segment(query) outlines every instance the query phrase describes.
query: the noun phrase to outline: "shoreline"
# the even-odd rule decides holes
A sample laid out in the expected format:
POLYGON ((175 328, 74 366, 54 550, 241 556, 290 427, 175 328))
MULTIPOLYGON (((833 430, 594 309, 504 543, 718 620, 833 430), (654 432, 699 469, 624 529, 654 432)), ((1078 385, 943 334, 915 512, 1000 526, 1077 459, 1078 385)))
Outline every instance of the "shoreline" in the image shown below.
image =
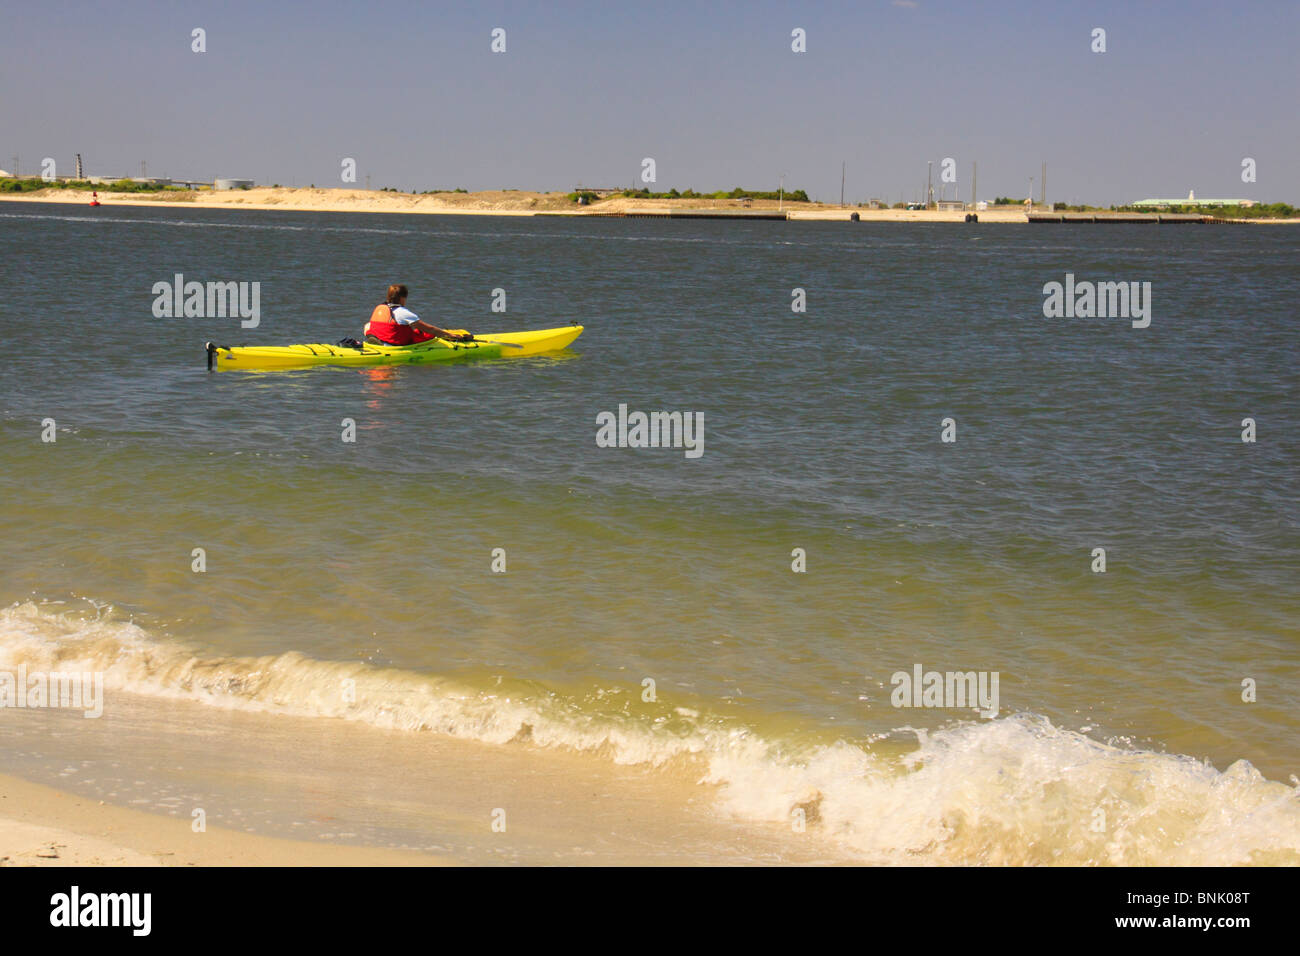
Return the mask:
MULTIPOLYGON (((469 193, 408 194, 357 190, 292 187, 257 187, 247 190, 152 193, 100 192, 101 207, 177 208, 337 213, 346 212, 424 215, 586 218, 670 218, 735 221, 744 219, 777 220, 811 222, 850 222, 855 214, 862 223, 966 223, 967 211, 875 209, 813 203, 752 200, 747 205, 724 199, 646 199, 618 196, 601 200, 589 206, 577 206, 563 193, 540 193, 510 190, 469 193)), ((90 206, 84 190, 50 189, 28 194, 0 194, 0 202, 37 203, 90 206)), ((1001 206, 975 212, 980 224, 1030 224, 1029 213, 1019 206, 1001 206)), ((1298 225, 1300 218, 1225 220, 1219 224, 1298 225)), ((1131 220, 1129 224, 1157 223, 1157 214, 1152 213, 1149 220, 1131 220)), ((1097 212, 1101 223, 1113 214, 1097 212)))
MULTIPOLYGON (((562 736, 564 728, 533 716, 521 724, 490 720, 471 736, 405 715, 396 697, 380 698, 391 723, 308 712, 278 683, 262 701, 222 691, 245 683, 229 657, 214 672, 199 658, 186 663, 184 688, 133 689, 117 675, 106 686, 109 705, 93 720, 74 707, 0 708, 0 865, 462 865, 1152 865, 1294 865, 1297 843, 1290 789, 1239 759, 1221 771, 1195 757, 1116 747, 1025 714, 955 729, 935 746, 884 741, 866 750, 842 741, 789 762, 768 756, 768 740, 745 734, 734 748, 686 747, 660 760, 643 747, 621 757, 617 735, 592 746, 562 736), (1012 795, 1035 791, 1042 773, 1021 774, 1027 764, 1055 777, 1069 770, 1063 798, 1082 808, 1110 789, 1123 802, 1107 836, 1084 829, 1084 813, 1062 822, 1054 809, 1018 811, 1012 795), (943 820, 976 807, 990 823, 943 831, 943 820), (1213 819, 1234 835, 1221 845, 1205 827, 1213 819), (871 821, 889 819, 889 836, 871 821), (201 809, 206 830, 192 831, 201 809)), ((289 672, 312 699, 336 681, 315 684, 286 662, 260 659, 259 674, 289 672)), ((380 690, 401 686, 392 674, 380 677, 380 690)), ((359 683, 359 701, 376 692, 370 681, 359 683)))
MULTIPOLYGON (((467 193, 410 194, 358 190, 287 187, 258 187, 246 190, 151 193, 100 192, 101 209, 114 206, 309 212, 352 212, 400 214, 586 218, 637 217, 666 217, 671 213, 702 213, 716 218, 735 213, 737 219, 756 214, 788 213, 788 221, 825 221, 848 222, 855 213, 861 222, 965 222, 965 211, 878 209, 756 199, 744 205, 733 200, 661 200, 616 196, 582 207, 568 201, 566 193, 541 193, 510 190, 467 193)), ((0 202, 65 204, 89 207, 89 197, 83 190, 51 189, 21 194, 0 194, 0 202)), ((1028 223, 1025 211, 1018 207, 1000 207, 978 212, 981 223, 1028 223)))
POLYGON ((223 703, 143 695, 110 686, 111 704, 98 719, 86 720, 79 711, 59 708, 0 710, 0 865, 401 865, 647 865, 853 862, 855 854, 811 832, 803 836, 778 823, 738 819, 717 810, 702 767, 689 759, 672 768, 617 763, 562 748, 536 748, 523 741, 496 743, 223 703), (196 834, 190 826, 201 808, 207 829, 196 834))

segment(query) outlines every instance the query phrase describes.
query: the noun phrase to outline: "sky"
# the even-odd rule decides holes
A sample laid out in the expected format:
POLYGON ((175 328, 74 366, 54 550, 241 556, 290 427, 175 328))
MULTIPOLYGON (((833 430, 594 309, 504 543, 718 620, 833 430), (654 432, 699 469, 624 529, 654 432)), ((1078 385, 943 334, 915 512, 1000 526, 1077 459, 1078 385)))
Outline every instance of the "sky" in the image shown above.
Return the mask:
POLYGON ((403 189, 563 189, 630 185, 701 190, 802 188, 819 201, 839 201, 843 162, 846 201, 920 199, 932 161, 936 193, 970 199, 972 163, 978 163, 978 199, 1039 194, 1041 163, 1048 163, 1047 200, 1108 205, 1155 197, 1246 198, 1299 204, 1300 2, 941 2, 909 0, 808 3, 509 3, 353 2, 307 3, 69 2, 7 4, 0 36, 0 168, 36 174, 44 157, 55 159, 57 175, 71 175, 79 151, 90 175, 148 175, 195 179, 250 178, 261 184, 343 186, 343 160, 356 160, 357 185, 403 189), (956 183, 940 182, 943 160, 952 159, 956 183), (1242 182, 1242 162, 1254 159, 1257 181, 1242 182), (654 159, 655 182, 640 181, 645 158, 654 159), (193 52, 193 30, 205 30, 206 51, 193 52), (793 51, 795 29, 805 31, 806 52, 793 51), (496 28, 504 30, 505 52, 491 50, 496 28), (1093 52, 1096 28, 1105 30, 1105 52, 1093 52))

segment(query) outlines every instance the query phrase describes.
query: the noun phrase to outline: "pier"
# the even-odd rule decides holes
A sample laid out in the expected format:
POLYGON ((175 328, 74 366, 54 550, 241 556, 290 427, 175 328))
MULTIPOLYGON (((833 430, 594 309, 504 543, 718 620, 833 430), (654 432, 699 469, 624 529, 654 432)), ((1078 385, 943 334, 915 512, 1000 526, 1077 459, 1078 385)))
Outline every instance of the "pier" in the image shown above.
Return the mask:
POLYGON ((1085 212, 1071 212, 1057 213, 1029 213, 1027 217, 1029 223, 1107 223, 1130 224, 1219 224, 1236 223, 1244 220, 1226 219, 1206 215, 1196 214, 1110 212, 1089 213, 1085 212))

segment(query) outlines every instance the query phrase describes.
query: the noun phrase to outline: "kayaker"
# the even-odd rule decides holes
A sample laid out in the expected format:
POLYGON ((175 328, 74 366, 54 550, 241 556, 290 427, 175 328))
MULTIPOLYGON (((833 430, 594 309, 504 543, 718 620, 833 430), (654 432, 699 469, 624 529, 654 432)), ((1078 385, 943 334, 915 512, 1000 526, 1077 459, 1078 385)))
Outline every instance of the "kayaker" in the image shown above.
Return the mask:
POLYGON ((472 334, 447 331, 423 321, 412 311, 405 307, 409 292, 405 284, 393 284, 388 287, 386 301, 375 308, 364 330, 366 340, 374 344, 407 345, 439 338, 451 341, 472 341, 472 334))

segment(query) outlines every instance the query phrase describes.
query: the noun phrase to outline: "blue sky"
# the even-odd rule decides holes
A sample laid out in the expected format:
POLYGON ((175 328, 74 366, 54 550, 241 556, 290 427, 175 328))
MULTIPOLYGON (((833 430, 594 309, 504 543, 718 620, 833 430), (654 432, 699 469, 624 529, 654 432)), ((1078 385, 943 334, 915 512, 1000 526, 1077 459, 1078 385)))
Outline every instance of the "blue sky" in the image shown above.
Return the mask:
POLYGON ((846 198, 918 199, 931 160, 956 159, 959 196, 969 198, 971 161, 979 162, 979 197, 1024 196, 1046 160, 1049 200, 1115 203, 1154 196, 1243 197, 1300 204, 1297 185, 1300 3, 897 3, 426 3, 377 1, 368 3, 63 3, 10 5, 0 39, 0 167, 9 169, 16 153, 28 174, 48 155, 69 175, 78 151, 92 174, 149 174, 191 178, 248 177, 263 183, 339 185, 342 158, 353 157, 374 188, 560 188, 631 184, 646 156, 656 160, 657 188, 775 188, 780 177, 826 202, 839 200, 841 160, 848 168, 846 198), (1244 157, 1257 160, 1258 182, 1240 181, 1244 157), (494 27, 506 29, 506 53, 489 50, 494 27), (807 53, 791 52, 791 30, 807 32, 807 53), (207 52, 191 52, 191 30, 206 30, 207 52), (1106 53, 1090 50, 1095 27, 1106 29, 1106 53))

